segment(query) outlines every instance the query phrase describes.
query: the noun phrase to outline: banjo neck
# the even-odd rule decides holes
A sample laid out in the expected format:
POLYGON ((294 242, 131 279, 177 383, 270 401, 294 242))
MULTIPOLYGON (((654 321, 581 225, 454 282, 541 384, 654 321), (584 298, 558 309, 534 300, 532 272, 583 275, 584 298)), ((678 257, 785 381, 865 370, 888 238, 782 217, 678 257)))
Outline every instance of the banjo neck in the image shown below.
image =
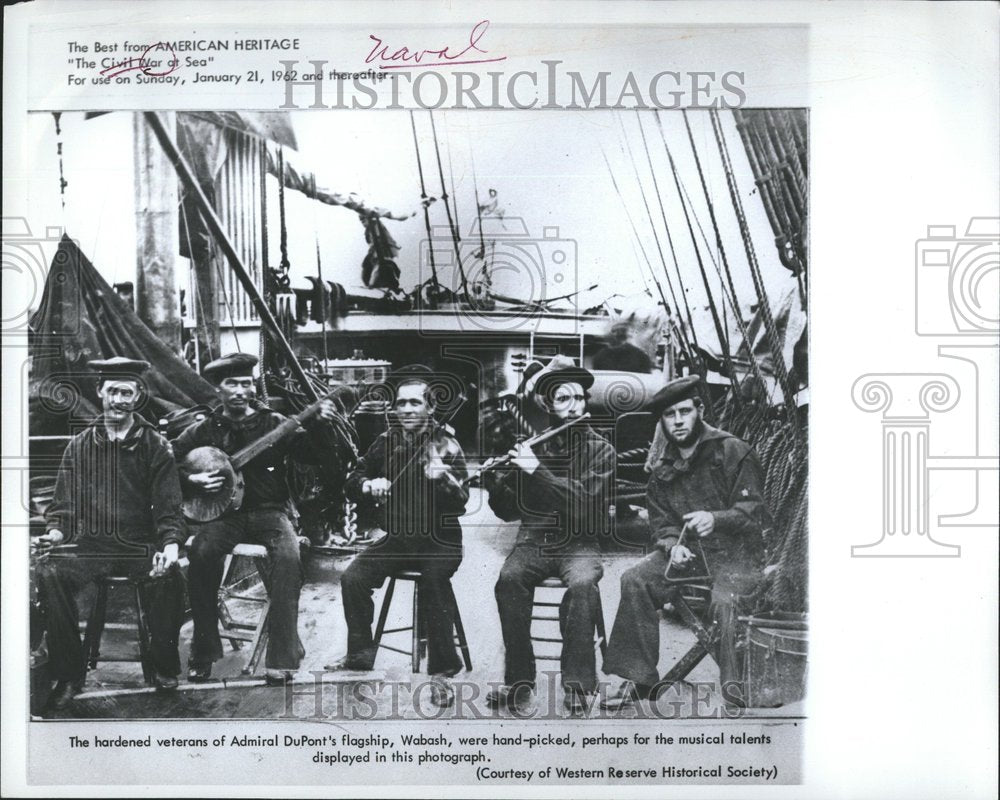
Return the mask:
POLYGON ((326 398, 321 398, 297 414, 286 419, 278 426, 260 438, 230 456, 230 461, 233 469, 238 470, 282 439, 289 435, 299 428, 303 422, 307 420, 318 412, 322 403, 326 398))

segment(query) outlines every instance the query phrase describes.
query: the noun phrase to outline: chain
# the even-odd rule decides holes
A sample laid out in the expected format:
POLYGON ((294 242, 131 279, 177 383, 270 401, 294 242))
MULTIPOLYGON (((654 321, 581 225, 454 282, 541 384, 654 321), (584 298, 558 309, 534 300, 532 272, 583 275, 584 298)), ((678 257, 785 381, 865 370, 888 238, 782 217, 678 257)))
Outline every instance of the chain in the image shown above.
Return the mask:
POLYGON ((357 517, 356 504, 346 499, 344 503, 343 528, 343 535, 349 542, 353 542, 357 537, 357 517))

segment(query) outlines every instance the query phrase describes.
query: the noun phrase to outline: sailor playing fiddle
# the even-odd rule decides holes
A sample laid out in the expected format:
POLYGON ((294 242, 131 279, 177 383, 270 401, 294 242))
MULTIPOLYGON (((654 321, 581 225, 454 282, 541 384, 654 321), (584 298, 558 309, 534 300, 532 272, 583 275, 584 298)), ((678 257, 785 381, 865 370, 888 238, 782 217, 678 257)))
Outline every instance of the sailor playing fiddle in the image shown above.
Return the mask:
POLYGON ((387 537, 358 555, 342 576, 343 605, 348 629, 348 653, 328 669, 370 671, 374 665, 376 650, 372 635, 373 607, 372 592, 395 572, 418 569, 421 604, 426 620, 428 661, 432 703, 447 707, 455 701, 449 678, 461 670, 462 662, 455 648, 453 607, 450 580, 462 561, 462 530, 457 518, 464 513, 469 494, 465 484, 467 473, 463 449, 449 431, 434 422, 433 372, 421 364, 399 368, 388 381, 395 392, 393 425, 376 439, 348 477, 345 489, 352 501, 377 507, 383 516, 387 537))

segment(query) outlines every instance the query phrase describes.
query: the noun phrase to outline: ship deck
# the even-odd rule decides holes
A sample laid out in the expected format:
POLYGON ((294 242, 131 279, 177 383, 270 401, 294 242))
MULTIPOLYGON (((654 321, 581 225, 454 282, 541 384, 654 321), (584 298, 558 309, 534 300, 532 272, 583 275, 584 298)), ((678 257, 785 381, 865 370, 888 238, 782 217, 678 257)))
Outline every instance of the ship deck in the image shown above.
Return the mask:
MULTIPOLYGON (((301 593, 299 629, 307 654, 293 683, 285 687, 267 687, 261 677, 240 674, 248 650, 235 651, 224 641, 226 656, 214 666, 212 683, 194 685, 182 682, 177 692, 158 692, 143 683, 138 663, 103 662, 89 674, 84 690, 67 709, 45 713, 45 718, 128 719, 298 719, 316 721, 485 718, 511 715, 509 711, 493 712, 486 709, 485 696, 490 687, 502 681, 504 654, 493 588, 501 566, 514 541, 517 525, 498 520, 485 503, 484 495, 475 490, 464 519, 464 561, 452 580, 471 650, 473 669, 454 678, 458 700, 451 709, 439 709, 430 704, 426 675, 412 675, 408 656, 381 650, 373 673, 332 673, 323 668, 346 651, 346 629, 340 597, 340 577, 351 558, 315 554, 308 560, 305 584, 301 593)), ((711 658, 705 658, 690 674, 687 681, 665 691, 654 707, 647 703, 619 713, 616 717, 697 718, 724 718, 717 684, 718 670, 711 658)), ((538 661, 538 686, 533 706, 519 714, 522 719, 553 719, 564 717, 557 661, 538 661)), ((606 554, 600 587, 608 634, 618 605, 620 574, 642 554, 638 550, 606 554)), ((666 617, 660 621, 661 675, 696 641, 687 627, 666 617)), ((408 626, 411 618, 411 583, 399 583, 386 627, 408 626)), ((775 709, 755 709, 744 713, 746 717, 801 718, 801 704, 775 709)), ((192 632, 190 620, 181 631, 181 661, 185 665, 192 632)), ((620 679, 599 673, 602 693, 615 689, 620 679)), ((409 633, 395 633, 393 643, 407 650, 409 633)), ((551 626, 542 636, 558 636, 555 623, 534 623, 551 626)), ((107 634, 104 648, 122 646, 107 634)), ((379 609, 384 587, 375 594, 375 609, 379 609)), ((596 705, 587 716, 607 716, 596 705)), ((551 652, 542 643, 535 653, 551 652)))

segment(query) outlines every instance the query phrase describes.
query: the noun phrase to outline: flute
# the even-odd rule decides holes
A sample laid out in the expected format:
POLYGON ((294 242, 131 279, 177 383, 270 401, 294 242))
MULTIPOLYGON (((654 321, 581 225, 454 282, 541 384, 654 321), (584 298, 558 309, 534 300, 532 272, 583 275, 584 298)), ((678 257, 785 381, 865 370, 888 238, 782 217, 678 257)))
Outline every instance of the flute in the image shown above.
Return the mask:
MULTIPOLYGON (((570 420, 559 426, 548 429, 525 440, 517 446, 521 447, 525 446, 532 447, 550 439, 574 425, 590 418, 589 412, 577 418, 570 420)), ((464 485, 480 477, 484 472, 510 463, 514 457, 510 453, 490 458, 476 470, 472 472, 463 480, 464 485)))

